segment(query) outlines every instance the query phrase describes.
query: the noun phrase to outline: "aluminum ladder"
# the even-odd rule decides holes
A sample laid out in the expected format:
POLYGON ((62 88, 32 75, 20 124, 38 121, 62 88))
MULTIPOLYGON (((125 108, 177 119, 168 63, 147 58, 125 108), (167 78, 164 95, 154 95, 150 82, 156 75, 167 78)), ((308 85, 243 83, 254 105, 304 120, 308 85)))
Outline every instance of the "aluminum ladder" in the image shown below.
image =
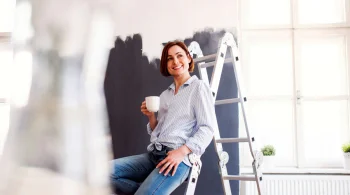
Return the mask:
POLYGON ((191 153, 190 155, 189 153, 189 158, 190 162, 192 165, 189 175, 187 179, 188 184, 187 185, 186 192, 185 190, 185 195, 194 195, 195 190, 198 179, 202 165, 202 163, 199 157, 193 153, 191 153))
MULTIPOLYGON (((243 88, 243 82, 238 48, 236 43, 232 34, 227 32, 224 35, 219 42, 219 48, 216 54, 204 56, 198 43, 194 41, 188 47, 190 54, 193 58, 194 54, 198 57, 194 59, 194 63, 198 64, 200 78, 209 85, 212 91, 215 102, 215 105, 229 104, 234 103, 240 103, 241 112, 244 122, 247 137, 237 138, 221 138, 219 129, 215 129, 214 136, 215 149, 218 155, 219 161, 219 169, 222 183, 225 195, 232 195, 229 180, 252 181, 256 182, 258 194, 262 195, 262 187, 263 175, 260 169, 263 156, 261 152, 257 150, 255 143, 256 139, 248 128, 248 124, 244 105, 247 100, 243 88), (223 150, 222 143, 245 143, 248 142, 251 155, 253 158, 252 166, 253 170, 253 175, 228 175, 226 165, 229 159, 229 154, 223 150), (236 81, 238 93, 238 97, 236 98, 220 100, 216 100, 217 93, 223 69, 224 63, 231 63, 233 66, 234 74, 236 81), (208 78, 207 68, 214 65, 210 82, 208 78), (231 58, 226 58, 227 48, 231 53, 231 58)), ((189 195, 194 193, 194 189, 196 185, 197 177, 194 184, 189 183, 185 195, 189 195)), ((194 172, 200 172, 194 170, 194 172)))

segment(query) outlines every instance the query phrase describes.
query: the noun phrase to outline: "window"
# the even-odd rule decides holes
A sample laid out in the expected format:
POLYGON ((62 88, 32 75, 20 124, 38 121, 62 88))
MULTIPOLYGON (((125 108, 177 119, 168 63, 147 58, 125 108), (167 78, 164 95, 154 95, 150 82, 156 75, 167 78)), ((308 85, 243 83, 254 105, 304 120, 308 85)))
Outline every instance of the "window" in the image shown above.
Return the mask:
POLYGON ((10 42, 11 38, 11 33, 14 26, 14 18, 15 0, 1 0, 0 3, 0 156, 1 156, 3 149, 4 144, 6 140, 7 135, 9 126, 10 107, 9 103, 10 91, 10 76, 9 78, 10 73, 10 69, 12 64, 13 58, 13 52, 12 47, 10 42))
MULTIPOLYGON (((2 153, 3 144, 4 144, 8 129, 9 121, 10 106, 8 101, 10 93, 9 76, 10 71, 10 67, 12 63, 12 56, 13 58, 12 50, 10 46, 9 42, 5 41, 1 42, 0 43, 0 122, 1 120, 0 127, 0 156, 2 153)), ((8 38, 4 38, 2 39, 6 39, 8 38)))
MULTIPOLYGON (((263 145, 272 144, 276 147, 277 166, 282 167, 315 168, 341 168, 343 159, 341 145, 350 140, 350 96, 349 92, 350 86, 350 58, 349 54, 350 42, 350 0, 270 0, 266 1, 252 0, 240 0, 240 30, 239 43, 242 56, 242 68, 248 100, 246 110, 249 129, 253 131, 256 137, 259 150, 263 145)), ((251 166, 251 159, 248 144, 241 144, 241 165, 246 166, 251 166)), ((240 113, 240 135, 245 136, 245 128, 243 124, 243 113, 240 113)))
POLYGON ((1 0, 0 3, 0 34, 12 32, 12 30, 14 26, 14 18, 15 2, 17 1, 11 0, 1 0))

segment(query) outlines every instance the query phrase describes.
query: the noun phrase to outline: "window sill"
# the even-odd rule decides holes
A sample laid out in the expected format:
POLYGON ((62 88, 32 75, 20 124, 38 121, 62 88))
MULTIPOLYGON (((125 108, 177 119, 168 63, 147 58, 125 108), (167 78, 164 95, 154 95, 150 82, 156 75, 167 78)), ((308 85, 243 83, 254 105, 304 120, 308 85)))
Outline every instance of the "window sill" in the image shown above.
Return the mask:
MULTIPOLYGON (((262 173, 264 174, 271 175, 283 174, 284 175, 350 175, 350 170, 346 170, 342 168, 301 168, 283 167, 275 167, 277 168, 267 169, 262 169, 262 173)), ((240 169, 241 174, 251 174, 253 173, 252 168, 246 167, 240 169)))
POLYGON ((0 96, 0 103, 3 103, 4 104, 8 102, 6 98, 1 98, 0 96))

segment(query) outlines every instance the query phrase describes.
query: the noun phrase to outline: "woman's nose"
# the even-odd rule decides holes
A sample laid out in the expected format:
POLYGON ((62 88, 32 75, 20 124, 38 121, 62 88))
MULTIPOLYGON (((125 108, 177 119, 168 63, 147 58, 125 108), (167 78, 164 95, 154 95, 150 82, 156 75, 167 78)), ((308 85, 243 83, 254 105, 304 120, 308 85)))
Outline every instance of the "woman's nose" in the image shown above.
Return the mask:
POLYGON ((173 62, 174 62, 175 66, 176 65, 180 62, 179 61, 176 57, 173 62))

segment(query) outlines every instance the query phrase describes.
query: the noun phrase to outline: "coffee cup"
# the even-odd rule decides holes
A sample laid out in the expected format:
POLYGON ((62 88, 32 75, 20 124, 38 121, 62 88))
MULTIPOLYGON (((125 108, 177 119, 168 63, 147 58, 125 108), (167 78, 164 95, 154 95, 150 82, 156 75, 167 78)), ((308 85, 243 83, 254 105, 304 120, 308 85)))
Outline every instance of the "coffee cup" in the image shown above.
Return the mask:
POLYGON ((148 111, 153 112, 157 112, 159 110, 160 102, 160 98, 157 96, 150 96, 146 97, 146 106, 148 111))

